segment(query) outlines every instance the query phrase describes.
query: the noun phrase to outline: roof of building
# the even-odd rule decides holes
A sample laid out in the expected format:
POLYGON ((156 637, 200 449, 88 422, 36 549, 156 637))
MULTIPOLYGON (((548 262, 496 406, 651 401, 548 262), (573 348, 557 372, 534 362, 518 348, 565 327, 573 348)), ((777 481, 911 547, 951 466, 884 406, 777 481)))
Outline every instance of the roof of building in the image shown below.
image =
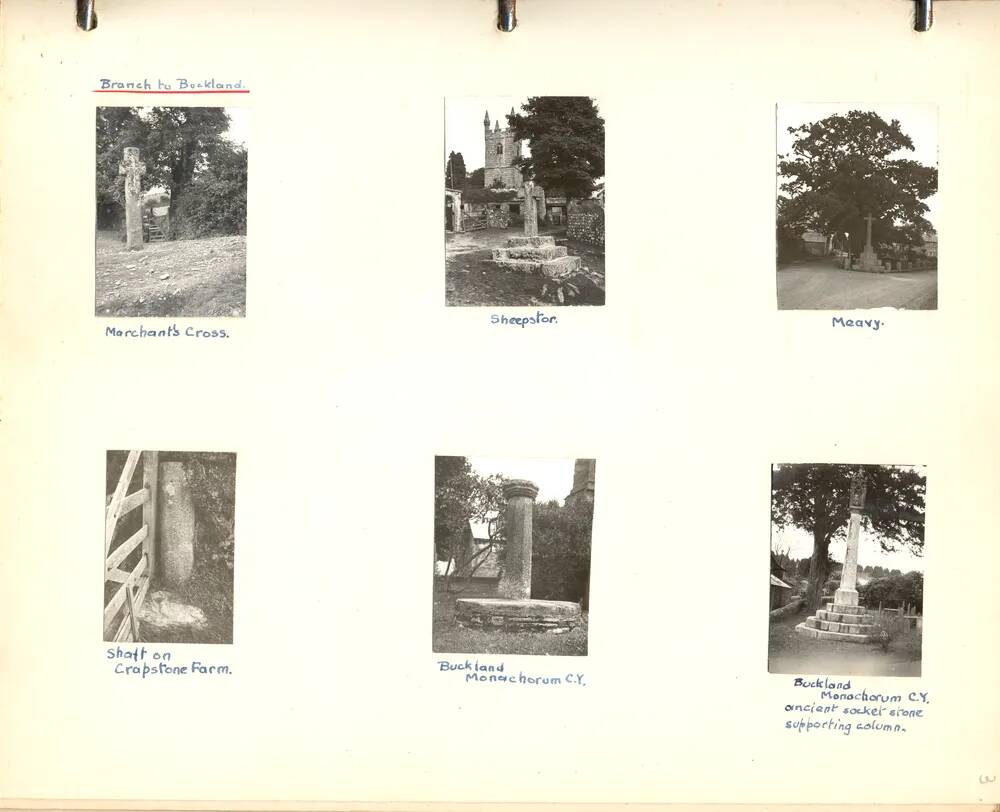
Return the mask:
POLYGON ((772 574, 770 577, 770 586, 777 586, 783 588, 792 589, 793 587, 783 581, 774 575, 772 574))

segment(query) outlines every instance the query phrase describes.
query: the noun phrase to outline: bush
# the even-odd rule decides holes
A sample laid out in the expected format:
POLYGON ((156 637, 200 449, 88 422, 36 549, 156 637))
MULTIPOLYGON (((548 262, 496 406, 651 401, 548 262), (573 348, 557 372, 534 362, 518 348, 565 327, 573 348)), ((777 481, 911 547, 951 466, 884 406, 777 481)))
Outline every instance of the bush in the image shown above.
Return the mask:
POLYGON ((922 612, 923 585, 923 574, 916 571, 904 574, 896 574, 874 579, 863 585, 859 586, 859 595, 862 603, 869 607, 876 607, 880 604, 901 606, 905 604, 913 604, 918 611, 922 612))
POLYGON ((203 171, 196 175, 177 202, 171 217, 172 237, 181 239, 246 233, 247 215, 247 150, 236 150, 230 153, 223 153, 203 171))
POLYGON ((532 597, 545 600, 561 600, 581 602, 585 608, 588 604, 593 506, 584 499, 574 505, 561 508, 555 501, 536 505, 533 518, 532 597))

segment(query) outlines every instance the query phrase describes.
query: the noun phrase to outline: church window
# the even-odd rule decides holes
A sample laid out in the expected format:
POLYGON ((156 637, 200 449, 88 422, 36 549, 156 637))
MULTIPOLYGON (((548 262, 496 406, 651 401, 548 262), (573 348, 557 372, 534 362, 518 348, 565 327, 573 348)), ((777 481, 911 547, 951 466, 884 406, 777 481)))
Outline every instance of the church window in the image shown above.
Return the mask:
POLYGON ((501 144, 497 144, 496 149, 496 153, 497 155, 502 157, 503 155, 503 145, 501 144))

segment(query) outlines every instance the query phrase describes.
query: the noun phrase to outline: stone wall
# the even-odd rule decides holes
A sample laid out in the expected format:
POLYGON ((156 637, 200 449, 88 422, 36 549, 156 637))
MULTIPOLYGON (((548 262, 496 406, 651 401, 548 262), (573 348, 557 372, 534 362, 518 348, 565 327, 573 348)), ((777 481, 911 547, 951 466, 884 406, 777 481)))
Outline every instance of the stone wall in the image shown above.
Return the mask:
POLYGON ((599 204, 593 201, 578 202, 570 203, 567 221, 567 234, 569 238, 605 247, 605 233, 604 210, 599 204))

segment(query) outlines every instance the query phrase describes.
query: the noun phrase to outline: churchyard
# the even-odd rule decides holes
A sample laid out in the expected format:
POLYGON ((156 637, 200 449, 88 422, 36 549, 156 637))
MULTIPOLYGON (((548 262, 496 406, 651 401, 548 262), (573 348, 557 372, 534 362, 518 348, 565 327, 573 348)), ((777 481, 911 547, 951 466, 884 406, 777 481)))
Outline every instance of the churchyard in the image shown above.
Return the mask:
POLYGON ((772 483, 769 604, 768 670, 772 673, 818 673, 834 675, 919 676, 921 672, 924 584, 922 563, 926 477, 921 466, 860 465, 795 463, 772 466, 772 483))
POLYGON ((436 653, 582 656, 587 653, 590 563, 596 461, 592 459, 562 460, 496 460, 480 458, 435 457, 435 542, 432 627, 432 650, 436 653), (521 477, 530 473, 539 483, 521 477), (541 492, 546 501, 535 503, 541 492))
POLYGON ((604 121, 592 97, 473 97, 446 100, 444 198, 446 305, 454 306, 604 305, 605 299, 605 244, 604 121))
MULTIPOLYGON (((446 303, 451 306, 530 306, 555 303, 556 295, 542 297, 543 278, 539 275, 498 268, 493 261, 493 251, 504 247, 510 239, 524 233, 521 228, 511 227, 457 233, 446 232, 446 303)), ((566 228, 543 228, 538 234, 552 237, 556 245, 566 247, 569 253, 581 258, 581 272, 572 278, 579 291, 566 299, 566 304, 603 305, 605 301, 604 278, 604 253, 598 246, 566 238, 566 228)))

